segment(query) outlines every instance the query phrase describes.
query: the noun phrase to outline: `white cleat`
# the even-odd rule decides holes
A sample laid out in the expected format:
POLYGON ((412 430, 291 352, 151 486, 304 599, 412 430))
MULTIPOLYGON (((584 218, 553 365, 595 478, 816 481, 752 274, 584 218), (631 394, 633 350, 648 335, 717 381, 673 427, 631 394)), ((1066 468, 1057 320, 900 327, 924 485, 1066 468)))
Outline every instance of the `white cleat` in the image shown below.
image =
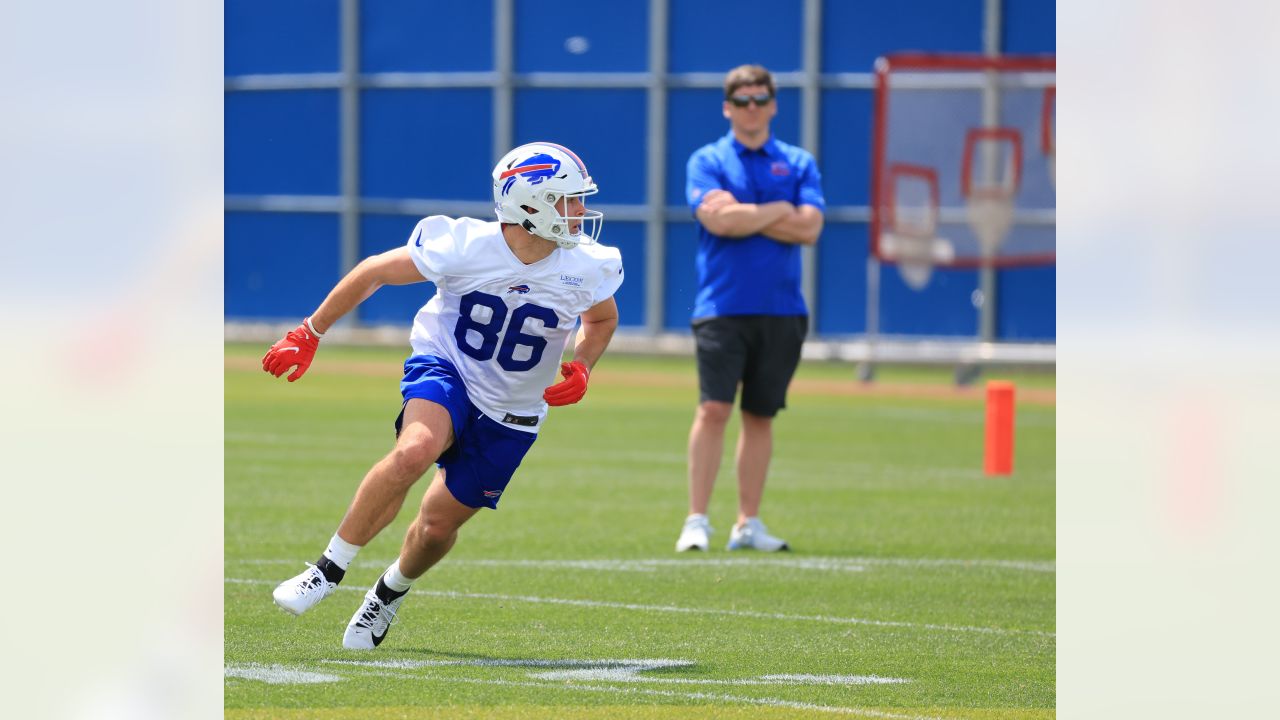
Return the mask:
POLYGON ((677 552, 692 550, 707 551, 709 547, 709 536, 713 531, 705 514, 692 514, 686 519, 675 548, 677 552))
POLYGON ((306 571, 278 585, 273 592, 273 598, 276 604, 293 615, 300 615, 334 592, 338 583, 329 582, 320 569, 309 563, 306 571))
POLYGON ((770 535, 762 522, 757 518, 748 518, 745 524, 733 528, 726 550, 753 549, 766 552, 786 551, 790 549, 786 541, 770 535))
POLYGON ((365 594, 363 603, 350 620, 343 637, 343 646, 348 649, 363 650, 372 650, 384 640, 400 606, 406 595, 402 595, 386 605, 375 593, 376 586, 365 594))

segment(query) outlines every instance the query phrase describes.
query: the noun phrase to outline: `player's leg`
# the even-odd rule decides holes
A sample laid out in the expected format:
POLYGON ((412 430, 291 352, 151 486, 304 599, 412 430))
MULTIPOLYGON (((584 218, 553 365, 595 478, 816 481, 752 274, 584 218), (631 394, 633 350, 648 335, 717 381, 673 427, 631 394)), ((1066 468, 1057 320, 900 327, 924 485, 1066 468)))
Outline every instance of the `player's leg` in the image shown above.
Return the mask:
POLYGON ((401 389, 405 402, 396 421, 397 442, 395 448, 372 468, 362 482, 338 529, 316 565, 277 587, 273 594, 276 603, 293 614, 302 613, 332 593, 360 549, 393 519, 402 505, 408 489, 454 441, 455 429, 465 423, 470 403, 461 377, 448 360, 428 355, 416 355, 406 359, 401 389))
POLYGON ((450 445, 453 437, 452 423, 449 412, 436 402, 414 398, 406 402, 399 423, 400 430, 394 449, 373 466, 362 481, 337 531, 316 563, 298 575, 280 584, 272 593, 277 605, 296 616, 305 612, 333 592, 341 581, 358 551, 392 521, 402 506, 409 489, 450 445))
POLYGON ((399 557, 367 593, 362 605, 349 622, 342 644, 349 649, 372 649, 382 642, 411 584, 447 554, 456 541, 459 528, 483 507, 496 509, 498 501, 519 464, 534 442, 536 435, 506 427, 477 412, 472 413, 455 445, 439 459, 441 467, 425 494, 417 516, 407 532, 399 557))
POLYGON ((424 496, 418 515, 407 531, 398 561, 398 571, 408 580, 418 579, 447 554, 456 541, 459 528, 479 511, 480 507, 470 507, 459 502, 447 488, 446 481, 447 470, 440 469, 424 496))
POLYGON ((412 583, 447 554, 456 541, 459 527, 479 511, 478 507, 468 507, 457 501, 446 487, 445 477, 448 471, 442 468, 437 473, 424 496, 418 515, 408 530, 398 559, 384 573, 366 594, 361 606, 352 617, 344 633, 343 646, 349 649, 373 649, 383 641, 412 583))
POLYGON ((700 390, 700 400, 690 432, 688 446, 689 512, 676 545, 676 551, 709 549, 710 526, 706 514, 723 453, 725 429, 732 415, 732 407, 745 358, 745 349, 738 331, 737 318, 713 318, 695 323, 694 329, 700 390))
POLYGON ((764 317, 751 319, 752 325, 748 343, 748 358, 743 376, 742 425, 736 452, 736 466, 739 494, 739 514, 727 547, 731 550, 749 548, 767 551, 786 550, 790 546, 783 540, 770 535, 758 516, 773 449, 772 418, 786 405, 786 391, 798 365, 804 337, 807 331, 807 319, 803 317, 764 317))
POLYGON ((370 470, 360 485, 338 529, 338 536, 353 545, 364 546, 394 519, 402 506, 411 486, 427 472, 453 441, 453 425, 449 411, 438 403, 412 397, 405 405, 402 424, 395 448, 370 470))

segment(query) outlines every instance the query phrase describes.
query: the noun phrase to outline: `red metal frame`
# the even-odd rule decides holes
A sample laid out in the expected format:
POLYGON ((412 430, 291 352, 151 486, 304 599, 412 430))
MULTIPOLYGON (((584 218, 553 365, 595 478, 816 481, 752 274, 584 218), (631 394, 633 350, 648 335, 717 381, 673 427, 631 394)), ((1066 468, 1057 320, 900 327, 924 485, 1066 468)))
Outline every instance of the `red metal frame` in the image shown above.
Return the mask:
POLYGON ((887 215, 888 224, 891 229, 897 229, 896 209, 897 199, 897 180, 901 177, 915 177, 924 181, 929 185, 930 205, 936 219, 940 203, 939 184, 936 170, 929 167, 904 163, 894 163, 889 166, 886 177, 886 202, 885 211, 887 215))
MULTIPOLYGON (((872 139, 872 176, 870 189, 872 208, 869 244, 872 255, 888 263, 880 254, 881 215, 885 193, 884 178, 888 77, 891 72, 907 70, 968 71, 990 70, 1020 72, 1056 72, 1056 57, 1051 55, 1037 56, 1008 56, 990 57, 981 55, 957 54, 899 53, 880 57, 875 64, 876 74, 872 139)), ((1001 267, 1016 267, 1056 263, 1056 253, 997 259, 997 265, 1001 267)), ((946 267, 968 268, 982 266, 984 261, 976 258, 972 260, 959 259, 946 267)))
POLYGON ((885 72, 908 69, 961 70, 997 70, 1019 72, 1056 71, 1056 57, 1051 55, 1027 56, 990 56, 971 54, 947 53, 918 53, 909 52, 891 54, 877 60, 877 72, 883 63, 885 72))
POLYGON ((1022 145, 1021 134, 1015 129, 1004 127, 995 128, 970 128, 966 133, 961 172, 961 182, 962 196, 968 198, 973 193, 972 168, 974 150, 978 142, 986 140, 1002 140, 1008 142, 1012 145, 1014 155, 1013 182, 1011 192, 1016 194, 1017 190, 1020 186, 1022 165, 1022 145))
POLYGON ((1053 131, 1053 120, 1056 109, 1056 86, 1050 86, 1044 91, 1041 116, 1041 147, 1043 154, 1047 156, 1052 155, 1056 152, 1056 143, 1053 131))

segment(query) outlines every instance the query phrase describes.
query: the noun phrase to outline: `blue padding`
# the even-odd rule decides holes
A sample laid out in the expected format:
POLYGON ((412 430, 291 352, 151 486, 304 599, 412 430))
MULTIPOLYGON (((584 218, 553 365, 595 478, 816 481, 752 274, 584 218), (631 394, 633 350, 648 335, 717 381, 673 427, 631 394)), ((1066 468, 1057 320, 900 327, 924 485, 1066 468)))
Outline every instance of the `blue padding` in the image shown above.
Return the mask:
POLYGON ((641 0, 616 0, 612 2, 591 2, 575 4, 572 8, 544 2, 528 1, 515 3, 515 72, 643 72, 648 70, 649 14, 648 2, 641 0))
POLYGON ((802 19, 803 3, 798 0, 779 2, 775 0, 691 0, 670 3, 669 66, 671 72, 725 72, 738 65, 750 63, 760 64, 775 72, 800 70, 802 66, 801 40, 803 32, 802 19))
POLYGON ((339 233, 339 217, 334 214, 229 212, 225 214, 224 239, 224 312, 228 319, 301 319, 316 309, 340 277, 339 233))
POLYGON ((664 310, 663 327, 668 330, 689 332, 691 316, 697 293, 697 281, 695 261, 698 238, 697 226, 692 222, 668 223, 666 253, 664 261, 666 288, 663 306, 664 310))
POLYGON ((483 89, 402 90, 364 90, 362 96, 360 137, 363 152, 360 171, 362 196, 379 198, 423 198, 492 201, 490 172, 497 159, 492 156, 491 91, 483 89))
POLYGON ((225 95, 225 123, 224 170, 225 191, 229 194, 299 194, 332 195, 339 193, 339 96, 337 90, 234 92, 225 95))
POLYGON ((827 223, 817 245, 817 329, 818 334, 851 334, 865 332, 867 288, 866 278, 867 244, 867 224, 827 223))
POLYGON ((1002 42, 1003 52, 1013 54, 1056 53, 1056 0, 1016 0, 1003 3, 1002 29, 1003 33, 1002 42))
POLYGON ((365 73, 397 72, 489 71, 493 68, 493 2, 425 2, 421 0, 373 0, 360 3, 360 70, 365 73))
POLYGON ((646 99, 644 90, 603 90, 525 89, 515 93, 515 144, 543 141, 555 142, 571 149, 584 161, 600 188, 600 192, 588 201, 598 204, 643 203, 646 178, 646 99))
MULTIPOLYGON (((875 58, 889 53, 912 50, 934 52, 982 52, 983 0, 901 0, 885 3, 849 2, 824 2, 825 16, 822 29, 822 72, 873 72, 875 58)), ((1006 7, 1022 0, 1004 3, 1006 7)))
POLYGON ((823 176, 823 185, 828 207, 839 205, 870 205, 871 148, 873 92, 869 90, 829 90, 822 93, 821 130, 819 168, 823 176))
POLYGON ((1056 266, 1014 268, 998 271, 998 309, 997 332, 999 339, 1023 341, 1056 341, 1056 266))
POLYGON ((922 291, 913 290, 904 283, 897 266, 883 265, 881 271, 881 332, 887 334, 976 337, 978 332, 978 310, 972 305, 972 293, 978 286, 978 275, 976 270, 935 269, 927 286, 922 291))
POLYGON ((328 72, 337 72, 340 68, 339 0, 227 0, 224 4, 224 71, 227 76, 251 74, 328 72))

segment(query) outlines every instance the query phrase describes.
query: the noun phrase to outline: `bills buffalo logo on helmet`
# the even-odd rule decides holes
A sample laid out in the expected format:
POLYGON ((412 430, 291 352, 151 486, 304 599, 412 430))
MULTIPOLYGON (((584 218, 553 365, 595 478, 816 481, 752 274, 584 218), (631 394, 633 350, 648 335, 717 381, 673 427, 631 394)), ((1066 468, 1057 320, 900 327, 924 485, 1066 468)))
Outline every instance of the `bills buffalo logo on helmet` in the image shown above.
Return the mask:
POLYGON ((506 179, 501 192, 505 196, 519 177, 523 177, 532 185, 537 185, 548 179, 556 176, 560 169, 561 162, 550 155, 540 153, 534 155, 501 173, 499 179, 506 179))

